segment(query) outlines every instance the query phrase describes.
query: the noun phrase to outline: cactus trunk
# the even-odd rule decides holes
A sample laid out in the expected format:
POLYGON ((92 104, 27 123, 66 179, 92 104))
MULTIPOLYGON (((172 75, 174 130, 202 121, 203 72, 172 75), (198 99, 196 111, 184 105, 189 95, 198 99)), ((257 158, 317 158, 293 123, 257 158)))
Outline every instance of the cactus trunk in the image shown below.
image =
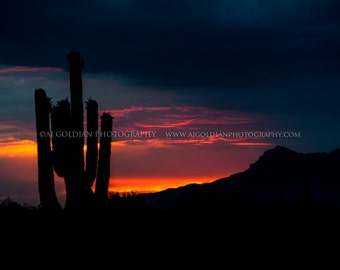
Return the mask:
POLYGON ((71 131, 75 134, 79 134, 74 137, 72 135, 72 140, 70 157, 72 158, 72 166, 69 172, 68 179, 70 183, 73 196, 78 196, 73 199, 71 204, 66 204, 64 208, 77 208, 82 206, 81 200, 82 200, 81 196, 83 195, 84 183, 84 136, 82 135, 84 130, 83 125, 83 97, 82 90, 83 92, 82 81, 82 72, 84 61, 80 56, 78 52, 72 52, 68 53, 70 84, 71 106, 71 131))

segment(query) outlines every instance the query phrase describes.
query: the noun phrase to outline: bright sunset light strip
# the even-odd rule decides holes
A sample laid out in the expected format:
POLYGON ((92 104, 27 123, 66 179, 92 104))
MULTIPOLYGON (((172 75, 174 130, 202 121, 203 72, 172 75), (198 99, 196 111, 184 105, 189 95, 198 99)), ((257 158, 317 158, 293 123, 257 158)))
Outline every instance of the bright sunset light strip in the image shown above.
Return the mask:
MULTIPOLYGON (((196 183, 198 184, 207 183, 220 178, 223 176, 211 176, 209 177, 194 177, 166 178, 162 177, 156 178, 118 178, 110 177, 109 192, 114 193, 141 193, 158 192, 170 188, 175 188, 186 185, 196 183)), ((224 178, 226 175, 223 175, 224 178)))
POLYGON ((37 145, 35 141, 29 140, 16 140, 18 141, 14 141, 4 142, 0 143, 0 157, 13 157, 18 156, 27 157, 36 157, 37 155, 37 145))

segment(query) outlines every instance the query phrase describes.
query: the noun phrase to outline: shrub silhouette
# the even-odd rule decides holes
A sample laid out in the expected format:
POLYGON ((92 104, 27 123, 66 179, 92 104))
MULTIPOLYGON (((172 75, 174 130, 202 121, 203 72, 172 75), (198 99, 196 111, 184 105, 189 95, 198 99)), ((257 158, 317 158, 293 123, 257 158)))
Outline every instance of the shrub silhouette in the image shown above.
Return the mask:
POLYGON ((38 184, 41 208, 52 210, 62 210, 56 195, 54 183, 54 171, 59 176, 64 178, 66 193, 65 210, 72 210, 103 208, 107 207, 109 197, 108 192, 110 173, 110 167, 112 123, 113 117, 108 113, 103 113, 100 118, 101 122, 101 131, 98 130, 98 103, 91 98, 86 101, 87 119, 87 129, 84 133, 84 121, 82 72, 84 61, 78 52, 73 51, 68 54, 70 82, 70 101, 66 99, 58 101, 56 105, 52 106, 51 98, 47 97, 45 90, 41 88, 35 89, 35 107, 38 156, 38 184), (87 145, 86 156, 84 152, 85 136, 87 145), (98 138, 100 139, 98 151, 98 138))

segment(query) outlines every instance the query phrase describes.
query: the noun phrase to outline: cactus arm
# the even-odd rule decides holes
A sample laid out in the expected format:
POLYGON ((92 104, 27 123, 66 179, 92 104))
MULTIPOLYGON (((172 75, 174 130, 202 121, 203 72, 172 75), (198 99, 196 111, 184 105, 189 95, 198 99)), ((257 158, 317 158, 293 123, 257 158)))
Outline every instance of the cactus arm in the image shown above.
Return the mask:
POLYGON ((110 162, 112 134, 112 125, 113 117, 108 113, 104 113, 101 117, 101 127, 102 135, 100 138, 100 145, 98 161, 98 169, 96 182, 95 193, 96 200, 99 207, 106 207, 108 202, 108 192, 110 176, 110 162))
POLYGON ((61 208, 56 195, 54 183, 54 177, 52 164, 51 147, 50 135, 51 135, 50 129, 49 125, 50 125, 49 121, 51 107, 51 103, 50 98, 47 97, 45 91, 40 88, 35 90, 35 107, 36 123, 37 145, 38 171, 38 186, 41 206, 45 209, 56 210, 60 210, 61 208))
POLYGON ((92 99, 89 99, 86 104, 87 116, 87 134, 86 138, 87 142, 86 158, 85 181, 86 188, 91 188, 95 180, 97 171, 98 144, 98 105, 96 101, 92 99))

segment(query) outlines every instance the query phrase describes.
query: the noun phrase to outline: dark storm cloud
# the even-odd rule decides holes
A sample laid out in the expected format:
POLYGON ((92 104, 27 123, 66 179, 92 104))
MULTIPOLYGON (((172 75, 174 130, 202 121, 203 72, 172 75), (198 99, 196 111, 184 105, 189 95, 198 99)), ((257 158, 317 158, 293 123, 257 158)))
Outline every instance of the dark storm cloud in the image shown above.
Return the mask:
POLYGON ((86 70, 93 72, 111 72, 132 83, 157 86, 194 87, 211 88, 249 86, 288 77, 335 75, 339 73, 339 55, 337 51, 340 40, 340 22, 336 11, 340 6, 337 0, 263 1, 242 0, 238 1, 195 1, 191 0, 173 1, 139 1, 133 0, 117 1, 74 1, 7 1, 2 9, 1 23, 2 27, 1 33, 2 39, 0 56, 2 64, 13 65, 49 66, 66 67, 65 55, 71 50, 75 49, 81 52, 86 61, 86 70))

